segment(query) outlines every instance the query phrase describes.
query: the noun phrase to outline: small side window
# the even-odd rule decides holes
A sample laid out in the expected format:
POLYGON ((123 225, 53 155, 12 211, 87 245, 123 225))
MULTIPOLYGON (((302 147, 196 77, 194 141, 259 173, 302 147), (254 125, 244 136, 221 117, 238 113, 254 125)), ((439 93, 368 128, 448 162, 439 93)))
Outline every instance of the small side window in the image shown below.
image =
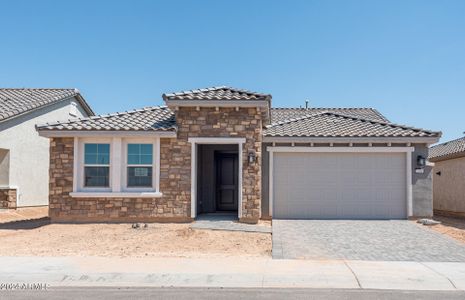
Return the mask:
POLYGON ((110 161, 110 144, 85 144, 84 155, 84 187, 109 187, 110 161))
POLYGON ((153 187, 153 145, 151 144, 128 144, 127 153, 127 187, 153 187))

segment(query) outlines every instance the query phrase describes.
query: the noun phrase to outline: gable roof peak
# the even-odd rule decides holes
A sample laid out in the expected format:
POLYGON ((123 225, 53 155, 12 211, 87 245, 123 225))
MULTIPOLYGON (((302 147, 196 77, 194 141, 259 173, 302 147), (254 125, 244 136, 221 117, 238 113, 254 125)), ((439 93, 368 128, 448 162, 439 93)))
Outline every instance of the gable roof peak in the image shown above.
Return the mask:
POLYGON ((273 97, 269 94, 265 94, 242 89, 235 88, 228 86, 222 85, 224 86, 217 86, 205 88, 189 90, 182 91, 178 92, 166 93, 162 95, 162 96, 165 101, 174 100, 246 100, 250 101, 259 100, 269 100, 273 97))

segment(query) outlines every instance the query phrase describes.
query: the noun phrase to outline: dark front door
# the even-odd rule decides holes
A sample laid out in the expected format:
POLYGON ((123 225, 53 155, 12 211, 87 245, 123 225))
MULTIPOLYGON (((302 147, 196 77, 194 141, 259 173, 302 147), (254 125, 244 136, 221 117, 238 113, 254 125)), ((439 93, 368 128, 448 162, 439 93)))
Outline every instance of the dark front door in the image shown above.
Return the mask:
POLYGON ((238 207, 238 157, 237 153, 216 153, 216 211, 237 211, 238 207))

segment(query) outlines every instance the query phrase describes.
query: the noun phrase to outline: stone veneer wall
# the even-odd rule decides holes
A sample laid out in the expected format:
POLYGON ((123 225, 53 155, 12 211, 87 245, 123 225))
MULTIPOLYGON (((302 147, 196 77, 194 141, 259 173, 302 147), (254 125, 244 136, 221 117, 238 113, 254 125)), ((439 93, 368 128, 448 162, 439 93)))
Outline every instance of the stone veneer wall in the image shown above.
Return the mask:
POLYGON ((176 166, 182 159, 182 154, 178 145, 173 145, 174 139, 161 139, 161 160, 160 189, 163 193, 162 198, 74 198, 69 195, 73 188, 73 167, 74 143, 73 138, 52 138, 50 152, 50 181, 49 214, 52 221, 57 222, 127 222, 174 221, 179 222, 190 221, 190 195, 179 189, 189 181, 190 186, 190 169, 189 174, 181 168, 176 166))
POLYGON ((17 191, 16 189, 6 188, 0 188, 0 209, 16 209, 17 205, 17 191))
POLYGON ((175 111, 178 130, 178 139, 173 141, 176 151, 180 152, 182 156, 174 160, 176 167, 180 167, 186 179, 178 183, 179 192, 184 195, 188 195, 187 199, 190 199, 190 175, 191 163, 190 159, 191 145, 187 139, 191 137, 242 137, 246 139, 243 149, 243 159, 242 164, 243 168, 242 181, 242 216, 241 221, 248 222, 257 222, 261 214, 261 162, 262 140, 262 122, 263 114, 255 108, 228 108, 202 107, 198 110, 194 107, 180 107, 175 111), (247 160, 249 150, 254 150, 256 154, 257 159, 255 163, 250 165, 247 160))
POLYGON ((237 111, 233 108, 203 108, 199 109, 182 107, 176 111, 176 116, 178 128, 178 139, 161 138, 160 147, 160 191, 164 195, 159 198, 74 198, 69 195, 73 188, 73 138, 51 138, 50 155, 50 181, 49 214, 52 221, 90 222, 161 221, 191 221, 191 145, 188 141, 188 137, 242 137, 247 138, 243 148, 242 216, 241 220, 245 222, 257 222, 260 217, 261 209, 261 170, 262 114, 255 108, 241 108, 237 111), (247 159, 249 150, 255 150, 257 158, 256 163, 249 165, 247 159))

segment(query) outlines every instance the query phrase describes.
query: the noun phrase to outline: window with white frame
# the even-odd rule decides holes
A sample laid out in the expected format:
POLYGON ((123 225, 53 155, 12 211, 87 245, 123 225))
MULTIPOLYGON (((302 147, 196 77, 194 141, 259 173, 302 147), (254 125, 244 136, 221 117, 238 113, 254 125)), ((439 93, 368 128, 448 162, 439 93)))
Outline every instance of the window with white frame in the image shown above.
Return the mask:
POLYGON ((110 144, 96 143, 86 143, 84 146, 84 187, 110 187, 110 144))
POLYGON ((130 197, 142 196, 147 197, 151 195, 157 197, 161 197, 161 193, 159 189, 160 159, 160 139, 151 137, 93 137, 75 138, 75 142, 74 154, 78 159, 74 161, 74 178, 78 178, 73 183, 73 192, 77 197, 87 194, 97 198, 101 192, 109 197, 113 194, 116 195, 126 194, 130 197))
POLYGON ((127 146, 127 184, 126 182, 128 188, 138 187, 153 188, 153 144, 142 144, 128 143, 127 146))

